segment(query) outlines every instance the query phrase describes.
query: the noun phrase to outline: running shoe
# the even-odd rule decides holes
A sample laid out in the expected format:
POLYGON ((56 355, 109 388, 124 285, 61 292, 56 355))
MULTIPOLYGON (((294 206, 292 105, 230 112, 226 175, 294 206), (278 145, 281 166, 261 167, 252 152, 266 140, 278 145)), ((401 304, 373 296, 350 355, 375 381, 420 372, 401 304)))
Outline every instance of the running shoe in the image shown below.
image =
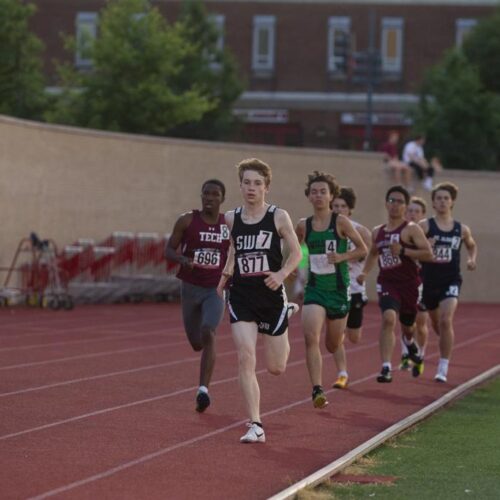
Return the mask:
POLYGON ((377 382, 382 383, 391 383, 392 381, 392 377, 390 368, 386 366, 383 366, 381 372, 377 377, 377 382))
POLYGON ((197 394, 196 399, 196 411, 200 413, 204 412, 210 405, 210 399, 208 393, 201 391, 200 390, 197 394))
POLYGON ((264 429, 255 423, 247 423, 248 430, 245 435, 240 438, 240 443, 264 443, 266 440, 265 436, 264 429))
POLYGON ((435 381, 441 383, 446 383, 447 381, 447 377, 445 373, 438 371, 434 378, 435 381))
POLYGON ((411 367, 411 366, 408 354, 404 354, 401 356, 401 360, 400 364, 399 369, 405 371, 409 370, 411 367))
POLYGON ((298 312, 300 308, 298 304, 292 302, 288 302, 287 309, 287 315, 289 319, 290 317, 298 312))
POLYGON ((412 369, 412 376, 416 378, 417 377, 418 377, 423 373, 424 369, 424 361, 422 357, 420 363, 414 363, 412 369))
POLYGON ((334 383, 332 387, 335 388, 342 389, 346 389, 348 385, 348 377, 344 375, 340 375, 334 383))
POLYGON ((418 347, 416 343, 412 342, 411 344, 406 346, 408 350, 408 354, 409 360, 413 361, 412 362, 417 364, 422 363, 423 359, 420 355, 420 352, 418 347))
POLYGON ((315 386, 313 389, 312 396, 313 406, 316 408, 321 409, 325 408, 328 404, 328 402, 325 394, 322 387, 320 386, 315 386))

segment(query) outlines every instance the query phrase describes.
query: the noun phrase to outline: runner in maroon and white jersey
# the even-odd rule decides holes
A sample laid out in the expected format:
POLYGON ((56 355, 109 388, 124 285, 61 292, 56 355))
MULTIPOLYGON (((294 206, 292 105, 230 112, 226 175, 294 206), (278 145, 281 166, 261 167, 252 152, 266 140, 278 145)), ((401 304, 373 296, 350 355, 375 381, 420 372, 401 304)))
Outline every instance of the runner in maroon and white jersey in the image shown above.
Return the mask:
POLYGON ((395 341, 394 332, 398 313, 403 335, 403 339, 408 349, 410 358, 419 369, 412 372, 416 377, 422 372, 423 366, 418 347, 413 339, 420 281, 416 260, 432 260, 432 250, 421 228, 416 223, 405 221, 405 212, 410 199, 408 191, 401 186, 392 186, 386 194, 386 207, 389 222, 375 227, 372 232, 372 245, 362 272, 358 276, 358 282, 363 283, 377 260, 379 265, 379 275, 377 281, 377 289, 382 316, 382 326, 380 338, 380 349, 382 361, 382 370, 376 381, 383 383, 392 381, 391 362, 395 341))
POLYGON ((196 411, 203 412, 210 404, 208 388, 213 371, 216 357, 215 344, 215 331, 222 318, 224 309, 224 301, 217 293, 216 288, 226 262, 230 241, 229 229, 225 223, 224 214, 220 213, 220 207, 224 200, 225 192, 225 185, 217 179, 210 179, 203 184, 201 196, 202 210, 195 210, 182 214, 176 222, 166 248, 166 255, 169 260, 181 264, 177 276, 181 281, 181 296, 184 326, 189 341, 194 351, 202 351, 199 384, 196 400, 196 411), (176 252, 180 246, 181 254, 176 252))

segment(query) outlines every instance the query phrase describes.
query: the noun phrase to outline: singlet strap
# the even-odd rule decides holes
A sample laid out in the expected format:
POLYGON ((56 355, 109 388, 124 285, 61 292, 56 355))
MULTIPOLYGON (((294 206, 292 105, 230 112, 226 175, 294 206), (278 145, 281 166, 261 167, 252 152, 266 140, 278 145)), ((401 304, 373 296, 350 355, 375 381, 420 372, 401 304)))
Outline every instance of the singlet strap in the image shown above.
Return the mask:
POLYGON ((428 223, 429 225, 428 230, 426 236, 431 235, 435 235, 439 230, 439 229, 436 222, 434 217, 432 217, 428 219, 428 223))
POLYGON ((312 216, 311 216, 307 218, 305 222, 306 228, 305 237, 304 239, 307 245, 307 243, 308 237, 312 231, 312 216))
POLYGON ((336 237, 338 240, 337 228, 336 226, 338 214, 334 212, 332 212, 331 218, 330 220, 329 229, 333 229, 336 237))

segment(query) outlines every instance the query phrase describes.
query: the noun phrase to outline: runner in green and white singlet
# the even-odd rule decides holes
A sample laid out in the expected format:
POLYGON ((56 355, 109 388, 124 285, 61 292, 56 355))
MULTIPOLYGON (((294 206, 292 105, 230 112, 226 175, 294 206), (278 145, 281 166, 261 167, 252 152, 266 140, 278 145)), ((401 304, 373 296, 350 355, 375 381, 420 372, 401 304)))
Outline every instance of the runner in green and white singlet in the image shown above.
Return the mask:
POLYGON ((306 346, 306 360, 310 378, 313 388, 312 397, 314 408, 324 408, 328 403, 322 387, 322 357, 319 344, 323 325, 326 324, 326 349, 334 354, 342 342, 349 308, 349 278, 348 261, 362 259, 368 252, 361 237, 347 217, 333 213, 331 206, 340 189, 333 176, 316 171, 309 175, 305 193, 312 205, 314 210, 312 217, 299 220, 296 230, 300 242, 305 241, 309 250, 309 276, 304 295, 304 305, 302 311, 302 323, 306 346), (354 244, 352 249, 347 249, 348 239, 354 244))

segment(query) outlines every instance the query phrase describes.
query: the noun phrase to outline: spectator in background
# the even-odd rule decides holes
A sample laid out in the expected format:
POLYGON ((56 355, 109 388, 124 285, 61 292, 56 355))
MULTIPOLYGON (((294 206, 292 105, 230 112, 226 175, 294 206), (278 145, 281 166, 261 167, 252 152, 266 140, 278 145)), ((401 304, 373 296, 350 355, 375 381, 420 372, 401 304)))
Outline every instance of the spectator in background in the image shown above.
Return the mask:
POLYGON ((389 169, 392 179, 395 184, 400 184, 407 188, 410 188, 411 178, 411 167, 399 159, 398 146, 400 134, 396 131, 391 131, 386 142, 380 147, 384 155, 384 161, 389 169))
POLYGON ((402 157, 404 163, 414 170, 417 177, 422 183, 423 189, 427 191, 431 191, 433 187, 433 178, 436 171, 441 171, 442 169, 441 165, 436 157, 430 162, 425 158, 424 149, 425 139, 425 135, 417 135, 413 141, 410 141, 405 144, 402 157))

